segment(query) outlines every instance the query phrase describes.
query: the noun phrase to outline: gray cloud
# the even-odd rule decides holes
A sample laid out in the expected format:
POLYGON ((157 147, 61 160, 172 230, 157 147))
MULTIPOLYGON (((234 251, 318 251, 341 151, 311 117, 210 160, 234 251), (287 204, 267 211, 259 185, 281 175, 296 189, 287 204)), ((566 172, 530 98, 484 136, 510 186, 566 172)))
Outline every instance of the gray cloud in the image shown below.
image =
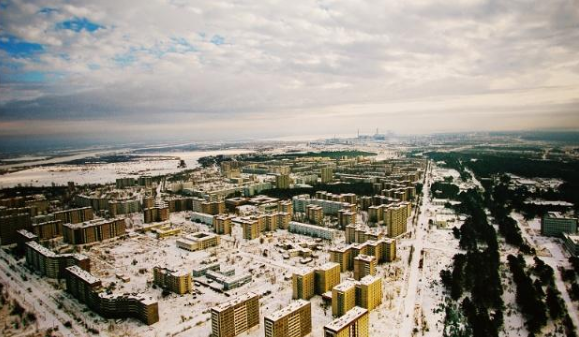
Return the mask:
MULTIPOLYGON (((44 45, 45 52, 32 58, 15 58, 3 52, 0 71, 0 119, 11 124, 0 124, 0 134, 49 133, 65 120, 68 127, 92 121, 134 123, 134 131, 150 128, 146 124, 164 120, 164 125, 154 124, 163 132, 184 132, 183 125, 213 128, 211 136, 238 134, 269 135, 283 120, 286 125, 280 132, 316 132, 315 123, 323 123, 323 133, 342 133, 358 127, 374 128, 378 123, 399 132, 486 129, 517 129, 523 127, 579 127, 576 99, 579 95, 579 1, 484 1, 480 0, 444 1, 300 1, 268 3, 244 1, 89 1, 72 3, 56 1, 11 2, 0 14, 0 34, 44 45), (85 18, 104 27, 93 32, 56 29, 57 23, 74 18, 85 18), (8 72, 24 74, 31 72, 59 74, 38 83, 1 80, 8 72), (511 118, 527 111, 524 123, 511 118), (40 9, 48 7, 58 9, 47 14, 39 14, 40 9), (212 42, 217 36, 224 41, 220 45, 212 42), (485 113, 492 118, 493 124, 483 119, 485 113), (240 126, 229 124, 235 118, 240 126)), ((119 132, 115 127, 109 127, 111 133, 119 132)))

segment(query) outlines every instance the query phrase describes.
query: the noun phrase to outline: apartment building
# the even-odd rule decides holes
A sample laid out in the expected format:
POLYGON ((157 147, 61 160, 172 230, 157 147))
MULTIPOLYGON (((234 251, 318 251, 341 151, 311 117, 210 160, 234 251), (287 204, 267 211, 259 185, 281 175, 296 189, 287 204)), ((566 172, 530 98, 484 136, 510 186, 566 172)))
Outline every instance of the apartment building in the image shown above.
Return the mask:
POLYGON ((178 294, 192 293, 193 288, 193 284, 192 280, 191 273, 184 271, 176 271, 156 266, 153 268, 154 280, 154 284, 155 284, 162 288, 178 294))
POLYGON ((26 264, 38 272, 43 276, 54 279, 64 278, 65 273, 65 269, 71 266, 77 266, 83 270, 90 271, 90 260, 87 256, 79 254, 58 254, 34 241, 25 242, 25 250, 26 264))
POLYGON ((333 287, 340 283, 340 264, 332 262, 328 262, 314 269, 314 274, 315 294, 321 295, 333 289, 333 287))
POLYGON ((557 212, 549 212, 545 215, 544 215, 541 221, 541 234, 545 236, 551 236, 562 237, 564 233, 575 235, 577 234, 578 224, 578 219, 573 217, 564 217, 561 213, 557 212))
POLYGON ((382 278, 370 275, 367 275, 358 282, 356 282, 356 305, 371 311, 382 303, 382 278))
POLYGON ((374 256, 370 256, 361 254, 354 258, 354 279, 360 280, 367 275, 376 275, 376 268, 377 260, 374 256))
POLYGON ((93 219, 94 217, 93 211, 91 207, 85 207, 81 208, 73 209, 56 212, 54 214, 54 220, 60 220, 64 224, 70 223, 75 224, 85 222, 93 219))
POLYGON ((339 317, 343 315, 351 309, 356 305, 356 284, 349 280, 347 280, 335 286, 332 290, 332 313, 334 317, 339 317))
POLYGON ((315 290, 315 274, 313 270, 309 269, 303 269, 293 274, 292 277, 293 299, 301 299, 308 300, 314 296, 315 290))
POLYGON ((66 243, 73 244, 87 244, 117 237, 125 234, 126 226, 125 218, 117 218, 115 219, 97 219, 79 223, 65 223, 63 226, 63 238, 66 243))
POLYGON ((369 337, 369 314, 367 309, 358 307, 354 307, 344 315, 336 319, 325 326, 324 327, 324 337, 369 337))
POLYGON ((236 336, 251 329, 259 324, 260 320, 259 307, 259 295, 251 291, 232 300, 211 308, 212 333, 212 337, 229 337, 236 336))
POLYGON ((40 240, 49 240, 57 237, 61 237, 63 232, 62 225, 62 221, 58 220, 54 220, 50 221, 34 224, 32 224, 31 232, 38 236, 40 240))
POLYGON ((333 240, 334 236, 334 231, 328 228, 314 225, 306 224, 294 221, 291 221, 288 228, 289 232, 299 234, 305 235, 317 238, 320 238, 328 240, 333 240))
POLYGON ((214 229, 216 234, 226 234, 231 235, 232 227, 232 217, 227 216, 223 215, 217 215, 215 216, 214 217, 213 223, 214 229))
POLYGON ((303 337, 308 335, 312 332, 311 311, 311 302, 301 299, 294 302, 282 309, 265 316, 264 319, 265 337, 303 337))
POLYGON ((144 219, 144 223, 159 222, 169 220, 170 213, 168 204, 164 203, 158 203, 153 207, 143 209, 144 219))

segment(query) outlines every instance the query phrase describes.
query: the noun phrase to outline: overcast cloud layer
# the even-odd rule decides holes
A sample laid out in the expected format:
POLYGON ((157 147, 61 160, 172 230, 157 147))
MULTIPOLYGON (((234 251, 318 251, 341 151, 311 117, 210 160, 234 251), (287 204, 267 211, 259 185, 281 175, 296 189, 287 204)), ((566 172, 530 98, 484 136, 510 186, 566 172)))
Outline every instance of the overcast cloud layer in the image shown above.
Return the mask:
POLYGON ((0 135, 7 137, 27 135, 86 137, 115 137, 127 132, 136 137, 185 136, 194 139, 223 139, 314 134, 335 134, 392 130, 401 133, 552 128, 579 128, 579 0, 531 1, 445 1, 321 1, 113 0, 109 1, 0 1, 0 135))

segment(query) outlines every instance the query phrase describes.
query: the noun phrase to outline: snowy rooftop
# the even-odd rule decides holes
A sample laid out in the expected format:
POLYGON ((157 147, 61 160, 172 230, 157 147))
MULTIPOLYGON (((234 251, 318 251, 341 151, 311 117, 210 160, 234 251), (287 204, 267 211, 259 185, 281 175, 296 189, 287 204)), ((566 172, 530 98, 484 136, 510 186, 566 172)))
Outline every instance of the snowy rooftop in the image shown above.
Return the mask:
POLYGON ((81 279, 90 284, 92 284, 100 282, 101 280, 93 275, 77 266, 72 266, 65 269, 74 274, 81 279))
POLYGON ((351 280, 346 280, 332 288, 338 291, 344 291, 349 289, 353 287, 355 287, 355 282, 351 280))
POLYGON ((350 310, 344 315, 337 319, 331 322, 324 327, 327 329, 337 332, 341 330, 368 312, 367 309, 362 308, 356 306, 350 310))
POLYGON ((329 270, 336 267, 337 265, 338 267, 341 266, 337 263, 332 262, 328 262, 316 268, 318 270, 329 270))
POLYGON ((265 316, 264 319, 266 320, 268 319, 272 321, 276 321, 283 317, 284 317, 306 306, 311 305, 310 302, 302 299, 300 299, 294 302, 293 302, 289 305, 275 312, 265 316))
POLYGON ((373 284, 376 280, 381 279, 380 277, 371 275, 368 275, 364 277, 357 283, 364 285, 369 285, 373 284))
POLYGON ((367 262, 371 262, 377 259, 373 256, 371 256, 360 254, 355 259, 355 260, 359 260, 367 262))
POLYGON ((118 220, 122 220, 122 218, 117 218, 113 219, 95 219, 87 221, 80 223, 75 223, 77 224, 69 223, 63 225, 70 228, 85 228, 89 227, 102 225, 104 224, 111 223, 118 220))
POLYGON ((251 299, 259 295, 253 292, 249 292, 247 293, 242 295, 230 301, 221 304, 212 308, 212 310, 216 311, 221 312, 231 307, 251 299))

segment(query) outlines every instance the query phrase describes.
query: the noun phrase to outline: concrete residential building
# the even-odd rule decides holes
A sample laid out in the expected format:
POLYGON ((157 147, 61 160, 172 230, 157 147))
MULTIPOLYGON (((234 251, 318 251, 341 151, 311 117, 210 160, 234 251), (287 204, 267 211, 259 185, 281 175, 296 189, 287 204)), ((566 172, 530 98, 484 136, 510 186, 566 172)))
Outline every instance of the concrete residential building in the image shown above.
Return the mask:
POLYGON ((363 308, 368 309, 368 311, 371 311, 382 303, 382 278, 370 275, 367 275, 358 282, 356 282, 356 305, 363 308))
POLYGON ((47 240, 62 236, 62 222, 59 220, 52 220, 54 221, 49 221, 36 224, 32 224, 31 232, 38 236, 40 240, 47 240))
POLYGON ((154 277, 154 283, 162 288, 166 289, 175 293, 180 294, 191 293, 193 289, 192 277, 190 273, 185 271, 178 272, 165 268, 157 267, 153 267, 154 277))
POLYGON ((94 219, 93 211, 91 207, 84 207, 82 208, 73 209, 56 212, 54 214, 54 220, 60 220, 63 224, 70 223, 74 224, 88 221, 94 219))
POLYGON ((226 234, 231 235, 232 223, 232 217, 222 215, 218 215, 214 217, 213 223, 214 229, 216 234, 226 234))
POLYGON ((338 285, 340 282, 340 264, 332 262, 328 262, 323 265, 316 268, 314 274, 315 294, 321 295, 327 292, 332 290, 334 286, 338 285))
POLYGON ((251 329, 259 324, 260 320, 259 307, 259 295, 253 292, 249 292, 232 300, 212 308, 211 309, 212 337, 229 337, 236 336, 251 329))
POLYGON ((354 258, 354 277, 356 280, 360 280, 364 277, 368 275, 376 275, 376 265, 377 259, 373 256, 364 255, 360 254, 354 258))
POLYGON ((88 221, 81 223, 67 223, 63 225, 63 237, 65 242, 71 244, 87 244, 117 237, 125 234, 126 226, 125 218, 118 218, 116 219, 97 219, 88 221))
POLYGON ((170 220, 169 219, 170 212, 168 204, 164 203, 159 203, 152 207, 143 209, 144 219, 144 223, 159 222, 170 220))
POLYGON ((265 337, 303 337, 308 335, 312 332, 311 311, 311 302, 299 299, 288 306, 264 317, 265 337))
POLYGON ((354 282, 347 280, 335 286, 332 290, 332 313, 334 317, 339 317, 343 315, 351 309, 356 305, 356 285, 354 282))
POLYGON ((324 326, 324 337, 369 337, 369 314, 367 309, 358 307, 354 307, 344 315, 324 326))
POLYGON ((44 276, 54 279, 64 278, 65 274, 65 269, 71 266, 77 266, 83 270, 90 271, 90 260, 87 256, 79 254, 58 254, 54 252, 34 241, 25 242, 25 248, 26 264, 44 276))
POLYGON ((565 233, 563 233, 563 238, 565 246, 567 250, 572 256, 579 257, 579 235, 572 235, 565 233))
POLYGON ((294 233, 301 234, 317 238, 320 238, 328 240, 333 240, 334 236, 334 230, 324 227, 313 225, 301 223, 292 220, 289 224, 289 232, 294 233))
POLYGON ((320 171, 321 182, 323 183, 327 183, 332 181, 333 179, 333 169, 330 167, 322 167, 320 171))
POLYGON ((217 201, 206 201, 201 203, 202 210, 200 211, 203 213, 212 214, 210 215, 224 214, 226 211, 225 202, 224 200, 221 200, 217 201))
POLYGON ((275 182, 276 188, 281 189, 288 189, 290 186, 290 175, 288 174, 277 174, 275 178, 275 182))
POLYGON ((315 274, 313 270, 309 269, 305 269, 297 272, 292 275, 293 299, 301 299, 308 300, 314 296, 315 290, 315 274))
POLYGON ((561 213, 555 212, 549 212, 543 216, 541 223, 541 234, 545 236, 551 236, 562 237, 563 233, 574 235, 577 233, 577 218, 563 216, 561 213))
POLYGON ((330 256, 330 262, 334 262, 339 264, 341 268, 341 272, 346 272, 344 271, 352 270, 353 266, 351 255, 350 247, 345 247, 341 248, 329 248, 330 256))
POLYGON ((323 209, 321 206, 315 205, 311 204, 313 205, 308 205, 306 208, 306 218, 309 222, 314 224, 321 225, 323 222, 324 216, 323 209))

